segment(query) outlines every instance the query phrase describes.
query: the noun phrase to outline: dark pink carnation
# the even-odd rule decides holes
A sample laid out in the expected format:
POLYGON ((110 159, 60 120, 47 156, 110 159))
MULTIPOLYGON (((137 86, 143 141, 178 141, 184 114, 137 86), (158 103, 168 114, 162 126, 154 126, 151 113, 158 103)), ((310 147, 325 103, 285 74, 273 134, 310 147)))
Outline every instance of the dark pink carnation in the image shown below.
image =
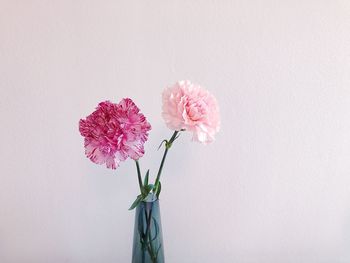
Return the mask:
POLYGON ((95 163, 100 164, 106 163, 107 168, 116 169, 119 165, 120 161, 124 161, 129 157, 136 160, 143 156, 144 152, 144 144, 147 140, 149 130, 151 130, 151 126, 147 121, 145 117, 131 99, 127 98, 121 100, 117 105, 108 101, 101 102, 93 113, 79 121, 79 130, 82 136, 85 138, 84 143, 86 156, 95 163))

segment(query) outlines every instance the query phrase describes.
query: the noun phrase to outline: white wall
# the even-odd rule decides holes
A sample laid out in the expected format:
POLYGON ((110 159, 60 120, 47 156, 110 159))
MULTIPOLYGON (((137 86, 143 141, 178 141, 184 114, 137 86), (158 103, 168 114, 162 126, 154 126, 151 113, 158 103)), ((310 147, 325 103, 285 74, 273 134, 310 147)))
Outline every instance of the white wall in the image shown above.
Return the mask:
POLYGON ((78 131, 78 120, 90 113, 100 100, 110 99, 117 102, 124 97, 132 97, 152 124, 153 130, 146 145, 146 155, 141 161, 142 168, 150 167, 154 174, 163 153, 155 151, 159 142, 171 134, 160 117, 161 93, 164 87, 180 79, 190 79, 207 87, 218 99, 221 107, 222 127, 215 143, 206 147, 189 141, 190 135, 186 135, 172 148, 163 174, 162 215, 167 263, 296 262, 350 262, 350 2, 330 0, 202 1, 101 1, 93 0, 69 1, 12 1, 0 0, 0 104, 1 136, 0 159, 0 262, 51 263, 130 262, 134 213, 127 210, 138 191, 134 162, 128 161, 115 171, 94 164, 84 157, 83 141, 78 131))

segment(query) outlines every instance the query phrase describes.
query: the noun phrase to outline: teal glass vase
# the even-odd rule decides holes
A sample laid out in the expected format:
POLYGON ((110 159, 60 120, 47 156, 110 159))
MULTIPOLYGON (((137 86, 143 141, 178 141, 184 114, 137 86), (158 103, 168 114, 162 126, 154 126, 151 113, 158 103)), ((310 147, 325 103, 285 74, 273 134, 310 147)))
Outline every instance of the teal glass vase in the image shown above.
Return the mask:
POLYGON ((162 232, 160 212, 159 200, 153 197, 145 201, 140 202, 136 209, 135 215, 134 234, 133 240, 132 259, 132 263, 164 263, 164 250, 162 232))

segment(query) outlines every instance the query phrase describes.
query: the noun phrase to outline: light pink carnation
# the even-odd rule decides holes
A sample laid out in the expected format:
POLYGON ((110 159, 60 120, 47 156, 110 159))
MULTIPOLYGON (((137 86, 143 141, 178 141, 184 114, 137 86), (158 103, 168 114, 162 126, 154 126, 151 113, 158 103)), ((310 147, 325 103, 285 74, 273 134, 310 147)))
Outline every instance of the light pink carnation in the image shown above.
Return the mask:
POLYGON ((220 118, 218 105, 215 97, 206 90, 196 84, 193 84, 189 81, 179 81, 173 86, 166 89, 162 94, 163 102, 163 111, 162 115, 167 125, 170 129, 179 131, 183 129, 187 130, 193 133, 193 140, 204 143, 208 143, 214 141, 216 132, 218 132, 220 127, 220 118))
POLYGON ((93 113, 87 116, 85 120, 81 119, 79 122, 79 131, 84 138, 85 152, 88 158, 95 163, 100 164, 106 163, 107 168, 116 169, 120 162, 125 160, 129 157, 135 160, 139 159, 144 153, 144 144, 148 137, 148 132, 151 128, 145 117, 131 99, 127 98, 120 101, 118 105, 107 101, 101 102, 93 113))

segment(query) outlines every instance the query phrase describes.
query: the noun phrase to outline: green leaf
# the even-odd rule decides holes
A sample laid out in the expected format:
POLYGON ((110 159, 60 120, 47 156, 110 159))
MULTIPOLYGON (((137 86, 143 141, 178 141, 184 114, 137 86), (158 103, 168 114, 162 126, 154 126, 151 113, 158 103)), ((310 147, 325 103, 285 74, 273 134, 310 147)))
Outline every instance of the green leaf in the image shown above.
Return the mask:
POLYGON ((174 141, 179 138, 181 134, 179 132, 178 134, 174 139, 174 141))
POLYGON ((159 150, 163 144, 163 143, 167 144, 169 142, 167 140, 163 140, 159 146, 158 149, 159 150))
POLYGON ((158 186, 156 190, 156 195, 158 199, 161 191, 161 183, 160 180, 158 186))
POLYGON ((133 210, 136 206, 137 207, 138 204, 142 201, 143 197, 142 195, 138 195, 136 199, 133 203, 129 209, 129 210, 133 210))
POLYGON ((143 200, 145 200, 150 192, 151 192, 154 187, 154 186, 153 184, 149 184, 149 185, 144 186, 143 190, 144 188, 143 196, 143 200))
POLYGON ((148 194, 154 187, 154 185, 152 184, 148 184, 150 185, 146 185, 144 188, 146 193, 148 194))
POLYGON ((148 169, 144 179, 144 186, 148 185, 149 177, 149 169, 148 169))

